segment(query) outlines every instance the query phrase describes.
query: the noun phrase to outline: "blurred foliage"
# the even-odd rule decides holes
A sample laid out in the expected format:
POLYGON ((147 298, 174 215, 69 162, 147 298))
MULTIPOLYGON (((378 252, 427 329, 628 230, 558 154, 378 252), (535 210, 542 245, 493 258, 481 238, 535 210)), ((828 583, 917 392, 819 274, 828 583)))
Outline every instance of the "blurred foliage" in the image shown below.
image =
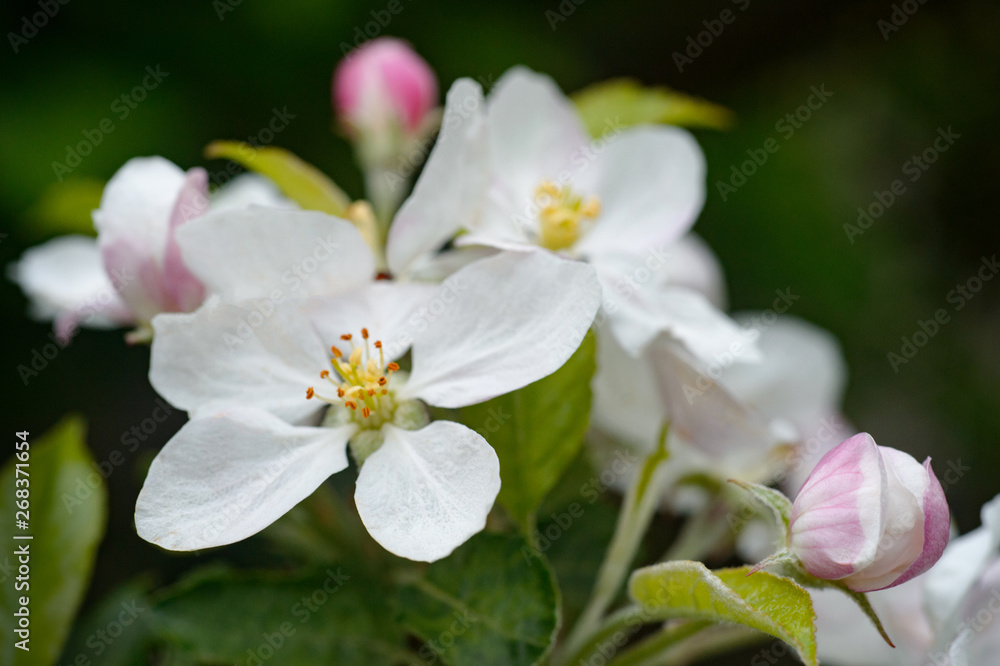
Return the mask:
MULTIPOLYGON (((202 155, 205 144, 220 139, 286 148, 351 193, 363 190, 350 148, 333 130, 328 87, 334 65, 347 48, 376 33, 408 38, 439 73, 443 90, 460 75, 491 85, 510 65, 521 64, 550 73, 567 92, 621 77, 715 102, 735 112, 736 124, 726 132, 694 130, 708 158, 707 201, 695 228, 717 252, 725 269, 733 308, 768 309, 778 288, 800 295, 792 313, 829 328, 842 341, 851 374, 845 411, 857 427, 874 433, 879 443, 934 457, 935 470, 947 472, 946 489, 962 532, 977 526, 979 506, 999 491, 993 472, 1000 464, 1000 418, 995 387, 1000 378, 1000 280, 988 282, 957 311, 947 296, 1000 247, 993 193, 1000 148, 995 138, 999 118, 1000 6, 987 0, 927 3, 887 36, 877 26, 893 12, 888 0, 859 0, 836 4, 783 0, 699 3, 508 1, 502 3, 410 2, 383 27, 377 20, 386 3, 188 1, 138 4, 99 1, 66 4, 24 43, 7 51, 0 106, 0 262, 11 263, 28 247, 83 221, 45 193, 58 181, 104 182, 131 156, 161 154, 185 168, 204 164, 217 186, 232 175, 202 155), (910 362, 894 370, 886 358, 942 307, 952 316, 910 362), (942 127, 961 135, 915 182, 905 173, 903 164, 929 147, 942 127), (899 178, 907 187, 862 235, 850 239, 844 230, 899 178), (724 201, 718 188, 770 138, 780 146, 724 201), (727 8, 736 14, 679 72, 675 59, 727 8), (833 94, 795 128, 787 121, 822 85, 833 94), (263 132, 276 112, 295 116, 269 139, 263 132), (142 86, 149 67, 166 73, 153 88, 142 86)), ((88 442, 98 462, 123 449, 122 436, 149 416, 156 398, 147 381, 148 349, 124 347, 120 332, 83 332, 26 384, 15 371, 48 343, 49 325, 25 320, 26 300, 14 284, 2 283, 0 305, 5 315, 6 404, 16 406, 17 428, 41 432, 71 410, 88 415, 88 442)), ((149 434, 107 481, 111 499, 109 538, 102 545, 87 606, 139 572, 152 571, 167 582, 208 557, 243 565, 259 554, 253 542, 201 557, 166 555, 135 537, 131 514, 146 462, 184 421, 179 411, 149 434)), ((1 8, 8 31, 19 32, 39 3, 17 0, 1 8)), ((75 195, 93 202, 97 192, 83 186, 75 195)))
POLYGON ((594 84, 574 94, 573 99, 588 131, 595 137, 601 136, 611 126, 621 128, 644 123, 664 123, 678 126, 723 129, 729 128, 735 120, 733 112, 721 106, 662 87, 645 88, 638 82, 628 79, 615 79, 594 84))
POLYGON ((0 533, 12 552, 3 563, 5 571, 10 571, 0 592, 0 611, 8 618, 18 617, 27 609, 27 627, 19 621, 5 621, 1 626, 0 663, 16 666, 47 666, 54 663, 59 655, 90 581, 99 542, 103 536, 107 513, 107 494, 102 476, 92 467, 93 460, 84 442, 85 425, 80 417, 68 417, 47 432, 36 437, 26 431, 16 436, 18 455, 10 459, 0 474, 0 509, 3 513, 5 527, 0 533), (15 529, 15 518, 24 521, 24 526, 15 529), (27 629, 28 634, 16 634, 16 628, 27 629), (24 649, 16 649, 15 644, 24 640, 24 649), (16 586, 12 577, 15 570, 18 574, 16 586))

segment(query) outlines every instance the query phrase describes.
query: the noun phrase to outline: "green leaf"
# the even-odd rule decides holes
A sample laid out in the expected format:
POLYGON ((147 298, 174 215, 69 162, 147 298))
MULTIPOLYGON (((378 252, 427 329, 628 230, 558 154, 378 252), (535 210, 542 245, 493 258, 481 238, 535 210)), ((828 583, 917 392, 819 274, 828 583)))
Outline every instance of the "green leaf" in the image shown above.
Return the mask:
POLYGON ((0 539, 6 544, 3 568, 13 578, 21 563, 15 549, 28 546, 29 579, 16 582, 30 585, 28 590, 16 590, 14 580, 5 580, 0 595, 0 613, 5 619, 0 624, 0 663, 20 666, 53 664, 59 656, 91 576, 97 548, 105 527, 107 510, 107 496, 103 480, 92 466, 93 460, 85 445, 85 424, 79 417, 68 417, 35 440, 28 434, 27 464, 18 477, 15 464, 25 464, 14 454, 0 475, 0 515, 4 516, 0 539), (20 597, 29 598, 29 652, 15 648, 15 642, 25 638, 14 633, 13 614, 20 609, 20 597), (24 488, 24 478, 28 481, 28 529, 16 529, 16 490, 24 488), (30 540, 14 540, 15 536, 33 536, 30 540))
POLYGON ((113 591, 79 621, 75 625, 64 650, 61 662, 68 666, 82 663, 99 664, 103 666, 143 666, 148 663, 146 649, 152 635, 150 626, 151 604, 147 597, 148 585, 143 582, 131 582, 113 591))
POLYGON ((373 663, 390 664, 408 661, 401 630, 392 620, 392 613, 384 601, 386 594, 371 583, 333 566, 316 573, 290 575, 268 572, 234 572, 223 570, 207 570, 194 575, 169 591, 154 607, 152 617, 155 634, 159 640, 168 642, 171 650, 199 663, 256 663, 253 657, 267 664, 275 654, 281 656, 272 663, 296 665, 373 663))
POLYGON ((403 623, 426 642, 418 654, 426 661, 438 657, 446 664, 489 664, 493 666, 517 666, 535 664, 549 652, 558 629, 558 590, 546 563, 522 538, 481 533, 459 548, 450 556, 429 566, 424 577, 413 581, 401 590, 399 599, 403 623))
POLYGON ((79 234, 92 236, 96 234, 92 219, 92 211, 99 207, 105 183, 97 180, 81 178, 71 178, 62 182, 54 183, 45 190, 41 197, 26 214, 26 221, 32 233, 40 235, 79 234))
POLYGON ((748 577, 748 566, 711 572, 700 562, 676 561, 656 565, 635 571, 629 582, 629 592, 633 599, 642 605, 650 620, 678 618, 736 623, 767 633, 786 642, 796 650, 801 660, 808 666, 816 666, 815 615, 809 593, 792 579, 762 571, 748 577))
POLYGON ((452 411, 453 418, 476 430, 493 446, 499 459, 502 483, 498 501, 526 531, 530 531, 534 523, 533 515, 545 496, 554 486, 581 449, 588 423, 591 398, 590 381, 595 369, 595 347, 593 334, 588 334, 579 348, 564 366, 551 375, 519 390, 476 405, 452 411))
POLYGON ((235 141, 214 141, 205 148, 205 156, 210 159, 217 158, 230 159, 249 169, 269 178, 290 198, 306 209, 317 210, 343 217, 351 199, 330 179, 318 169, 285 149, 271 146, 257 146, 235 141))
POLYGON ((610 129, 646 123, 660 123, 680 126, 728 129, 734 122, 734 113, 722 106, 663 87, 645 87, 639 82, 628 79, 614 79, 594 84, 576 93, 572 97, 588 131, 594 136, 601 136, 610 129))

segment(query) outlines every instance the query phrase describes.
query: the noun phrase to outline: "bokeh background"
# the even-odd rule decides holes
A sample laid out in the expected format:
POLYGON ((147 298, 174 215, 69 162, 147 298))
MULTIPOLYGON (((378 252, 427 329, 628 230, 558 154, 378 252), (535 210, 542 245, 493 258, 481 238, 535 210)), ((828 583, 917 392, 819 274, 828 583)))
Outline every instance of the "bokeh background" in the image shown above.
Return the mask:
MULTIPOLYGON (((979 505, 1000 491, 1000 279, 989 281, 957 311, 949 295, 1000 250, 996 200, 1000 115, 1000 4, 986 1, 890 0, 831 3, 757 0, 681 2, 572 0, 479 2, 400 0, 403 9, 377 33, 407 38, 438 72, 443 90, 459 76, 474 76, 488 86, 513 64, 524 64, 552 75, 567 93, 610 77, 628 76, 707 98, 733 109, 738 121, 729 131, 694 130, 708 158, 708 198, 695 229, 711 243, 726 269, 731 305, 736 310, 767 308, 780 288, 800 295, 791 312, 827 328, 840 339, 851 372, 844 411, 859 428, 872 432, 879 443, 934 458, 937 470, 962 469, 946 490, 961 532, 977 526, 979 505), (716 185, 773 136, 781 148, 724 201, 716 185), (894 369, 888 360, 940 307, 951 317, 912 359, 894 369), (907 188, 867 230, 851 239, 845 229, 898 178, 907 188), (903 168, 949 128, 960 137, 913 183, 903 168), (790 137, 775 125, 806 102, 814 85, 833 93, 790 137), (679 69, 675 57, 727 8, 736 18, 679 69)), ((160 154, 185 168, 200 165, 220 174, 224 163, 204 160, 202 150, 211 140, 256 138, 278 109, 294 116, 273 141, 315 164, 356 197, 362 186, 348 146, 334 131, 328 86, 334 64, 386 8, 388 2, 250 1, 230 0, 161 3, 69 2, 14 51, 10 33, 25 35, 23 19, 39 12, 39 2, 7 0, 2 9, 4 71, 0 98, 0 265, 61 231, 60 215, 40 205, 58 178, 53 165, 107 117, 115 126, 66 178, 103 182, 132 156, 160 154), (148 66, 168 74, 126 116, 118 99, 141 82, 148 66)), ((88 442, 97 460, 122 447, 122 435, 151 415, 157 404, 147 380, 148 348, 125 348, 120 332, 84 331, 26 385, 17 371, 47 342, 50 326, 28 320, 26 299, 14 284, 0 280, 4 343, 0 348, 5 424, 40 433, 70 411, 84 414, 90 425, 88 442)), ((87 605, 114 585, 144 570, 168 580, 199 558, 167 556, 137 539, 131 522, 134 502, 147 462, 185 419, 174 412, 109 479, 112 514, 87 605)))

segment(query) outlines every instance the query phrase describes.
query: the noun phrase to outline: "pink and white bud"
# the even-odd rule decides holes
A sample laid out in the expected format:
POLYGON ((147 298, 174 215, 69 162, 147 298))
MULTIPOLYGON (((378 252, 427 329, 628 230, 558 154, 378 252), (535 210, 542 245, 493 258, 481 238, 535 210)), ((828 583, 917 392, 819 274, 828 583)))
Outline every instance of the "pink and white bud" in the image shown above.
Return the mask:
POLYGON ((365 43, 349 54, 336 68, 333 80, 333 105, 345 129, 353 133, 383 133, 398 129, 405 134, 415 134, 422 128, 428 115, 436 106, 438 91, 436 76, 428 64, 404 41, 392 38, 378 38, 365 43))
POLYGON ((929 457, 922 465, 909 455, 893 448, 877 446, 870 434, 860 433, 843 442, 823 457, 804 484, 793 505, 790 524, 790 548, 811 575, 827 580, 841 580, 853 591, 865 592, 894 587, 926 571, 939 559, 948 542, 950 519, 944 492, 931 467, 929 457))

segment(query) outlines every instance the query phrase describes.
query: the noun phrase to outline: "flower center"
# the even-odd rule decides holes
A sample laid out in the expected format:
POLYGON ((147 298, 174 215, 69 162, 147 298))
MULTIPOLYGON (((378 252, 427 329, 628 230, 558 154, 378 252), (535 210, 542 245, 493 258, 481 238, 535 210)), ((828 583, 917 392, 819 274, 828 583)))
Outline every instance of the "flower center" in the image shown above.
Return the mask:
POLYGON ((353 420, 364 428, 378 428, 393 418, 397 405, 390 382, 391 374, 400 370, 396 362, 385 363, 382 341, 376 340, 370 344, 368 328, 361 328, 362 345, 356 345, 351 334, 342 335, 341 340, 350 344, 350 349, 346 354, 336 346, 331 347, 332 358, 330 362, 334 372, 323 370, 319 378, 326 380, 331 388, 307 387, 306 399, 318 399, 335 406, 347 408, 353 420))
POLYGON ((536 188, 534 200, 540 206, 539 219, 539 244, 548 249, 556 251, 571 247, 590 227, 594 219, 600 214, 601 208, 600 200, 593 196, 584 197, 577 193, 568 185, 557 186, 553 181, 544 181, 536 188))

